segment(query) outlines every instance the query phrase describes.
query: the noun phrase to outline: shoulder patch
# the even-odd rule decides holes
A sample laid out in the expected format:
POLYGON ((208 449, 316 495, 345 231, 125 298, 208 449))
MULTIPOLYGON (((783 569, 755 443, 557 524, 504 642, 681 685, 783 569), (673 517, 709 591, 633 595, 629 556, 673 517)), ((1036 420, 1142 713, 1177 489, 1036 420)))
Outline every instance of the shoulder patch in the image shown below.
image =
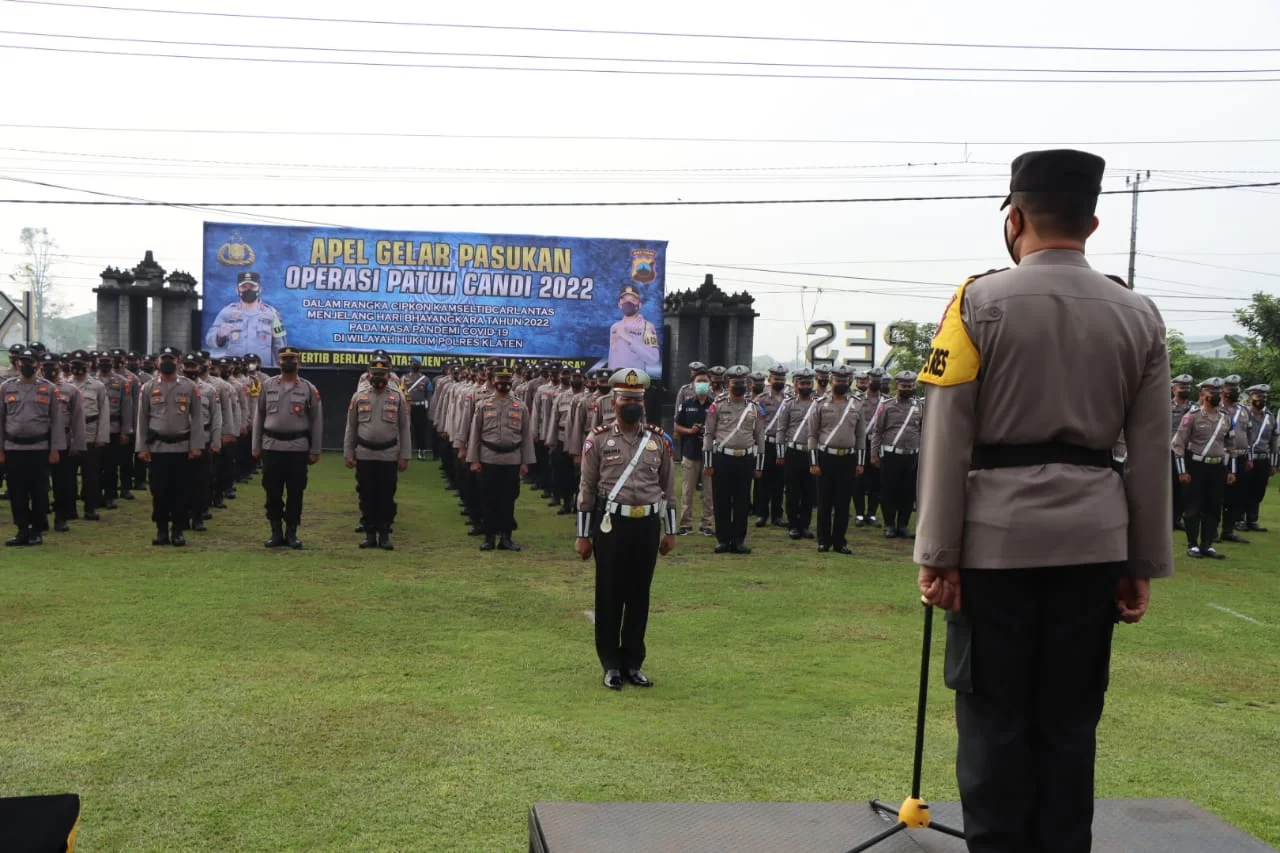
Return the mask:
POLYGON ((1181 425, 1185 426, 1190 424, 1192 420, 1191 416, 1189 414, 1184 416, 1181 420, 1181 425))
POLYGON ((964 325, 961 314, 965 290, 978 276, 971 278, 959 287, 946 308, 919 376, 919 382, 944 387, 968 383, 976 380, 981 366, 980 356, 964 325))
POLYGON ((1107 278, 1128 289, 1129 287, 1128 283, 1121 277, 1109 274, 1105 274, 1107 278))
POLYGON ((591 433, 592 435, 596 435, 602 433, 611 428, 612 424, 601 424, 593 429, 591 433))

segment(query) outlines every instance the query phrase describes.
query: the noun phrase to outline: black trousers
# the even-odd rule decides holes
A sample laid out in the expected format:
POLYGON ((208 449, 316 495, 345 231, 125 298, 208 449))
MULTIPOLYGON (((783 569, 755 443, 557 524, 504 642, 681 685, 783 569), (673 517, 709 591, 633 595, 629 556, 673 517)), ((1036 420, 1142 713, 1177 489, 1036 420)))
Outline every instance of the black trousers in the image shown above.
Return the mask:
POLYGON ((956 771, 969 853, 1089 853, 1094 802, 1095 737, 1108 683, 1111 645, 1116 609, 1116 583, 1123 563, 1003 570, 961 570, 963 613, 947 613, 946 681, 956 692, 956 715, 959 737, 956 771))
POLYGON ((187 508, 190 519, 193 524, 198 520, 202 521, 205 513, 210 506, 212 485, 216 469, 222 464, 222 451, 214 455, 207 446, 199 458, 190 463, 190 490, 187 508))
POLYGON ((548 451, 548 462, 547 489, 553 498, 559 500, 561 495, 561 481, 563 477, 563 460, 564 454, 560 445, 556 444, 548 451))
MULTIPOLYGON (((220 445, 220 450, 207 473, 210 479, 208 491, 223 497, 233 486, 237 478, 242 475, 243 469, 240 458, 239 438, 236 443, 225 445, 220 445)), ((214 441, 221 442, 221 436, 217 436, 214 441)))
POLYGON ((1202 550, 1211 547, 1216 538, 1218 520, 1220 515, 1228 467, 1222 464, 1212 465, 1193 461, 1188 457, 1186 463, 1191 482, 1180 486, 1183 492, 1184 514, 1187 541, 1189 547, 1199 546, 1202 550))
POLYGON ((193 462, 188 457, 187 451, 174 452, 152 452, 150 470, 150 488, 153 506, 152 518, 158 528, 172 524, 175 531, 189 530, 190 512, 190 501, 193 496, 192 469, 193 462))
POLYGON ((1172 491, 1173 498, 1172 503, 1173 519, 1175 523, 1185 515, 1183 489, 1179 479, 1179 475, 1177 469, 1176 460, 1171 457, 1171 472, 1173 488, 1172 491))
POLYGON ((1271 474, 1269 457, 1263 457, 1252 460, 1255 467, 1244 476, 1246 483, 1246 495, 1244 520, 1251 523, 1257 523, 1261 503, 1265 496, 1271 474))
POLYGON ((809 455, 807 451, 787 448, 785 458, 785 491, 788 526, 792 529, 807 530, 810 525, 813 511, 816 501, 816 480, 810 472, 809 455))
POLYGON ((855 481, 857 456, 856 452, 841 456, 819 452, 818 461, 821 471, 818 480, 818 506, 817 539, 819 544, 839 548, 846 545, 850 514, 850 501, 855 481))
POLYGON ((556 497, 562 506, 572 508, 576 502, 579 484, 580 468, 575 465, 571 454, 562 450, 557 453, 558 463, 556 497))
POLYGON ((520 492, 520 465, 511 465, 483 464, 480 476, 480 490, 483 506, 483 529, 486 534, 492 536, 509 536, 514 528, 515 504, 520 492))
POLYGON ((235 466, 236 479, 248 481, 258 466, 252 455, 252 439, 248 436, 238 438, 235 445, 236 451, 235 458, 237 462, 235 466))
MULTIPOLYGON (((853 501, 856 515, 860 517, 875 516, 879 507, 881 498, 881 473, 879 468, 868 464, 864 469, 864 474, 856 478, 853 489, 853 501)), ((866 448, 866 457, 870 457, 870 444, 866 448)))
POLYGON ((104 502, 117 499, 120 493, 119 486, 119 457, 123 454, 133 455, 133 447, 129 445, 124 445, 120 443, 121 436, 117 433, 112 433, 107 443, 102 449, 99 455, 99 479, 104 502))
POLYGON ((309 455, 307 451, 286 451, 264 450, 262 454, 263 467, 262 482, 266 499, 265 504, 266 516, 269 521, 282 521, 287 525, 296 527, 300 524, 303 505, 303 495, 307 484, 309 455))
POLYGON ((148 464, 140 459, 135 455, 132 460, 133 470, 133 485, 137 488, 141 488, 147 484, 148 474, 148 464))
POLYGON ((1222 505, 1221 531, 1223 536, 1234 529, 1236 523, 1243 519, 1248 501, 1248 491, 1245 481, 1247 474, 1246 470, 1247 460, 1242 458, 1238 462, 1241 473, 1233 484, 1224 486, 1222 505))
POLYGON ((785 476, 783 468, 777 465, 779 444, 765 443, 765 462, 761 479, 754 480, 753 491, 753 512, 759 518, 778 519, 782 517, 785 476))
POLYGON ((73 465, 73 479, 77 471, 80 476, 80 499, 84 504, 85 513, 92 513, 101 505, 102 499, 100 483, 100 475, 101 455, 106 448, 100 448, 91 442, 85 451, 72 459, 73 465))
POLYGON ((901 455, 888 453, 881 456, 881 495, 884 511, 886 527, 906 529, 915 504, 917 492, 918 455, 901 455))
POLYGON ((116 458, 116 462, 118 469, 118 478, 120 493, 132 492, 134 480, 133 466, 136 458, 134 443, 130 442, 129 444, 120 446, 116 458))
POLYGON ((69 451, 61 451, 58 464, 51 466, 53 499, 53 510, 56 519, 67 520, 77 516, 76 472, 82 453, 73 458, 69 451))
POLYGON ((49 497, 49 450, 5 450, 5 468, 8 481, 12 516, 15 525, 20 531, 30 529, 36 532, 42 532, 48 529, 49 497))
POLYGON ((382 530, 389 528, 394 520, 394 499, 398 482, 398 460, 378 461, 356 459, 357 484, 361 514, 367 529, 382 530))
POLYGON ((640 668, 646 656, 645 636, 649 609, 650 590, 660 543, 661 518, 657 516, 635 519, 614 515, 611 530, 608 534, 597 530, 594 536, 594 554, 596 570, 595 607, 595 641, 597 654, 603 668, 623 671, 640 668))
POLYGON ((427 407, 414 404, 410 409, 410 421, 412 441, 412 446, 415 451, 423 451, 428 448, 427 407))
POLYGON ((757 460, 754 456, 736 457, 717 452, 713 458, 714 475, 712 481, 717 540, 722 544, 743 543, 746 538, 751 509, 750 504, 750 491, 757 460))

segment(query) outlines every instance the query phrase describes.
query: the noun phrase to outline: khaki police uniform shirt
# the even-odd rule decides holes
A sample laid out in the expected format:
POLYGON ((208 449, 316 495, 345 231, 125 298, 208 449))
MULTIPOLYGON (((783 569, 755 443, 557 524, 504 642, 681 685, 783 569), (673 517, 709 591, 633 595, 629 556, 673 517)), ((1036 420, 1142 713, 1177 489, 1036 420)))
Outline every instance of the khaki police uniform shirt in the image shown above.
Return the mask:
POLYGON ((1220 409, 1211 413, 1196 406, 1183 417, 1171 443, 1171 449, 1176 457, 1199 456, 1220 459, 1226 464, 1230 459, 1247 453, 1247 438, 1232 426, 1232 417, 1220 409))
POLYGON ((442 431, 443 427, 442 415, 448 411, 449 399, 454 381, 451 375, 446 374, 441 377, 436 384, 435 399, 435 404, 429 413, 430 421, 437 431, 442 431))
POLYGON ((532 464, 536 461, 531 413, 524 403, 510 395, 502 396, 495 393, 477 406, 471 425, 467 445, 467 462, 488 465, 510 465, 532 464))
POLYGON ((59 380, 57 384, 59 401, 62 412, 64 429, 66 433, 66 447, 71 452, 84 452, 87 448, 87 429, 82 396, 79 389, 73 382, 65 378, 59 380))
POLYGON ((411 452, 409 404, 402 391, 389 384, 381 390, 371 387, 367 390, 355 392, 350 402, 344 437, 344 458, 366 461, 386 461, 409 460, 411 452), (364 446, 363 442, 379 445, 392 442, 390 446, 379 449, 364 446))
POLYGON ((819 397, 815 394, 806 399, 798 395, 789 402, 782 412, 775 429, 779 441, 784 445, 800 444, 802 449, 807 450, 809 430, 816 414, 808 414, 819 401, 819 397))
POLYGON ((1169 511, 1172 498, 1168 451, 1161 445, 1170 381, 1164 323, 1152 301, 1092 269, 1081 252, 1048 249, 1024 257, 1018 267, 969 280, 947 308, 919 381, 930 385, 920 461, 916 563, 943 568, 1000 569, 1126 562, 1130 576, 1163 577, 1173 572, 1169 511), (1129 440, 1128 473, 1123 479, 1113 469, 1061 464, 970 470, 973 448, 984 445, 1026 445, 1059 442, 1108 452, 1123 429, 1129 440))
POLYGON ((731 395, 725 395, 716 399, 707 409, 704 427, 703 452, 716 452, 727 449, 738 450, 754 447, 759 455, 763 455, 765 442, 764 433, 765 422, 758 405, 744 398, 735 400, 731 395))
POLYGON ((1236 456, 1243 456, 1247 451, 1247 446, 1243 437, 1247 435, 1248 421, 1249 416, 1244 406, 1238 403, 1226 402, 1225 397, 1219 408, 1230 419, 1233 430, 1241 435, 1241 440, 1237 446, 1228 448, 1229 455, 1236 456))
POLYGON ((477 407, 495 392, 486 384, 470 384, 468 388, 457 400, 457 406, 451 421, 450 432, 454 446, 459 449, 465 449, 470 435, 470 429, 472 420, 477 407))
POLYGON ((109 430, 111 435, 134 435, 136 410, 128 383, 125 378, 114 373, 104 374, 99 373, 96 378, 103 383, 107 393, 109 413, 109 430))
POLYGON ((1276 466, 1276 455, 1280 446, 1277 441, 1276 415, 1265 407, 1258 410, 1249 405, 1248 444, 1248 455, 1250 459, 1257 460, 1254 464, 1276 466))
POLYGON ((864 394, 856 398, 856 403, 862 416, 863 422, 868 425, 867 439, 869 444, 871 438, 870 427, 881 404, 890 398, 878 393, 876 395, 864 394))
POLYGON ((162 454, 179 453, 185 454, 194 449, 203 451, 208 439, 204 427, 200 390, 196 384, 184 376, 176 375, 172 381, 152 380, 141 389, 136 432, 136 451, 162 454), (158 435, 173 437, 187 435, 182 440, 169 442, 157 440, 158 435))
POLYGON ((264 381, 255 407, 252 428, 252 452, 278 451, 306 452, 312 455, 320 455, 323 437, 322 403, 318 389, 304 378, 298 377, 291 383, 278 376, 273 376, 264 381), (268 430, 276 432, 308 432, 295 439, 278 439, 266 434, 268 430))
POLYGON ((1192 407, 1191 402, 1180 402, 1175 399, 1171 405, 1171 436, 1176 432, 1180 424, 1182 418, 1192 407))
POLYGON ((587 394, 584 390, 575 390, 571 388, 566 392, 561 394, 557 399, 555 422, 554 440, 564 452, 577 456, 580 452, 580 448, 574 448, 569 446, 569 436, 573 418, 587 394))
POLYGON ((203 378, 196 381, 200 391, 199 406, 200 414, 206 437, 205 449, 215 448, 219 450, 221 446, 220 442, 225 430, 225 425, 223 421, 223 405, 220 398, 225 392, 213 381, 203 378))
POLYGON ((0 406, 0 437, 5 451, 66 450, 67 438, 62 408, 58 400, 58 391, 55 385, 37 375, 29 382, 21 378, 9 379, 0 386, 3 402, 0 406), (12 438, 28 439, 37 437, 41 440, 30 443, 15 443, 12 438))
POLYGON ((553 416, 555 408, 556 398, 562 391, 562 387, 559 383, 549 380, 538 389, 535 406, 535 438, 540 442, 545 444, 554 440, 554 435, 552 431, 553 416))
POLYGON ((810 450, 822 451, 828 449, 850 449, 858 451, 858 465, 864 462, 867 433, 867 424, 863 417, 863 410, 858 402, 850 399, 838 400, 833 397, 828 397, 819 402, 809 427, 808 445, 810 450))
POLYGON ((105 385, 90 373, 79 377, 73 376, 71 382, 80 391, 82 406, 86 422, 86 441, 102 446, 110 442, 109 404, 105 385))
POLYGON ((793 400, 791 392, 787 389, 782 392, 775 392, 769 387, 766 391, 753 398, 763 411, 763 417, 766 443, 776 443, 778 439, 778 427, 781 422, 781 413, 784 406, 793 400))
POLYGON ((211 442, 221 442, 222 437, 227 436, 239 437, 241 430, 241 426, 248 423, 247 411, 239 384, 234 379, 225 379, 211 372, 201 376, 201 380, 214 390, 216 397, 215 402, 221 413, 220 418, 221 429, 217 436, 211 436, 211 442))
POLYGON ((403 380, 404 392, 409 398, 411 406, 419 408, 427 408, 428 392, 430 385, 430 381, 426 374, 420 371, 417 375, 410 373, 403 380))
POLYGON ((885 448, 890 447, 900 450, 918 451, 920 446, 920 438, 924 413, 923 400, 913 395, 905 402, 895 397, 882 399, 882 403, 874 414, 870 429, 871 441, 871 454, 873 458, 881 457, 885 448))
POLYGON ((659 426, 639 424, 634 432, 625 432, 620 424, 616 422, 596 428, 584 441, 578 502, 580 511, 595 512, 597 501, 606 499, 643 443, 643 451, 638 463, 613 500, 617 503, 626 506, 650 505, 665 501, 668 506, 675 506, 676 494, 672 446, 659 426))

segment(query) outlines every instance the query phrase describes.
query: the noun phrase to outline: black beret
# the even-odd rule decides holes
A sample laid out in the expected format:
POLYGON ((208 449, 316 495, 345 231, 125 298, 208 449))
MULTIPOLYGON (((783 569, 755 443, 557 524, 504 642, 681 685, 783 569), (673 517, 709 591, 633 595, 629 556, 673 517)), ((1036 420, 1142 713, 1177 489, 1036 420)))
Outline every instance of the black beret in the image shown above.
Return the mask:
POLYGON ((1011 194, 1017 192, 1068 192, 1098 195, 1101 191, 1101 181, 1105 168, 1105 160, 1091 153, 1070 149, 1049 150, 1026 152, 1015 159, 1011 166, 1010 194, 1001 206, 1002 210, 1011 203, 1011 194))

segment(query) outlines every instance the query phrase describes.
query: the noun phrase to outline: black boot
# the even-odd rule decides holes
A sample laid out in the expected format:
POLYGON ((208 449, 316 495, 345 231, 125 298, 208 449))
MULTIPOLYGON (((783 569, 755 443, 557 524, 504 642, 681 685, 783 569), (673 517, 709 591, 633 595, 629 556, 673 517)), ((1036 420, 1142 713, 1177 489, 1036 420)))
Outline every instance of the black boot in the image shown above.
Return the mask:
POLYGON ((59 517, 55 517, 55 522, 53 528, 54 532, 68 532, 70 529, 66 519, 59 517))
POLYGON ((390 535, 389 528, 385 527, 378 532, 378 548, 389 551, 394 550, 394 546, 390 540, 390 535))
POLYGON ((273 548, 282 547, 286 544, 282 529, 282 523, 279 519, 270 521, 271 529, 271 537, 263 543, 266 548, 273 548))
POLYGON ((513 542, 509 533, 500 536, 497 549, 517 552, 521 550, 521 546, 513 542))
POLYGON ((207 532, 208 528, 204 523, 203 512, 198 512, 193 516, 190 529, 195 532, 207 532))
POLYGON ((152 544, 158 546, 170 544, 170 538, 169 529, 167 524, 159 524, 157 527, 157 535, 153 540, 152 544))
POLYGON ((363 524, 361 528, 365 534, 365 539, 359 545, 360 549, 376 548, 377 544, 376 532, 370 527, 365 527, 363 524))
POLYGON ((484 541, 480 547, 480 551, 491 551, 495 549, 495 537, 491 534, 485 534, 484 541))
POLYGON ((182 547, 186 545, 186 541, 182 529, 175 527, 171 539, 171 544, 176 547, 182 547))
POLYGON ((303 545, 297 536, 296 525, 290 524, 286 526, 285 541, 289 548, 296 550, 302 549, 303 545))
POLYGON ((43 538, 40 530, 33 528, 29 531, 28 540, 28 544, 34 546, 43 544, 43 538))

